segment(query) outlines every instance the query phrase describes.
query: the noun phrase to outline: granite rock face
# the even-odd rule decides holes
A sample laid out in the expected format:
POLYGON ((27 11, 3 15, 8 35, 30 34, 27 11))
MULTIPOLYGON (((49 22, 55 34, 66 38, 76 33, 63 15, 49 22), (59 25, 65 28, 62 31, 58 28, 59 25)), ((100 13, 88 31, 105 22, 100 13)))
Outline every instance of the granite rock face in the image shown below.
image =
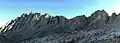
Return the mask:
POLYGON ((11 22, 6 23, 6 25, 0 28, 0 43, 114 43, 118 42, 119 43, 120 41, 119 42, 120 34, 120 16, 115 13, 114 13, 110 16, 109 17, 108 13, 103 10, 98 10, 93 13, 92 14, 91 16, 87 17, 84 15, 73 17, 75 18, 67 19, 66 17, 62 16, 52 16, 48 13, 43 14, 39 13, 31 13, 27 14, 23 13, 20 17, 18 17, 14 20, 9 21, 11 22))

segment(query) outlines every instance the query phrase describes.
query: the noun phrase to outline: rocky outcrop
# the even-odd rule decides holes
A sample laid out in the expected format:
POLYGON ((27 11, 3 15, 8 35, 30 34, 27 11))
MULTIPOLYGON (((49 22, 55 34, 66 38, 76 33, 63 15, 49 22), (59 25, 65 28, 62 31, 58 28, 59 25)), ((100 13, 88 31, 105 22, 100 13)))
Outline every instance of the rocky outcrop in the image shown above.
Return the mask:
POLYGON ((112 13, 111 17, 109 18, 109 22, 107 23, 110 23, 114 21, 117 15, 116 13, 112 13))
POLYGON ((89 18, 89 19, 91 23, 90 22, 90 27, 93 26, 91 27, 98 28, 103 26, 109 21, 109 17, 108 13, 103 10, 98 10, 94 12, 89 18))
POLYGON ((66 17, 62 16, 52 16, 48 13, 43 14, 39 13, 30 13, 28 14, 24 13, 19 17, 18 17, 14 20, 12 20, 6 24, 6 25, 1 28, 0 29, 0 43, 114 43, 119 42, 118 40, 120 36, 119 32, 120 28, 119 30, 120 21, 119 23, 120 16, 115 13, 114 13, 110 16, 109 17, 108 13, 103 10, 98 10, 93 13, 92 14, 91 16, 87 17, 84 15, 73 17, 75 18, 67 19, 66 17))

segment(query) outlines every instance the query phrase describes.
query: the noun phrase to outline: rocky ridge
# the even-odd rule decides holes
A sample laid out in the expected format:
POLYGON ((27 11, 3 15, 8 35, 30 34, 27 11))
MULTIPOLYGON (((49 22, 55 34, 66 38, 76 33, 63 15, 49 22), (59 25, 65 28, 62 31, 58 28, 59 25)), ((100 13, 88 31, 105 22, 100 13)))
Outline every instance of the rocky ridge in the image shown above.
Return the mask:
POLYGON ((115 13, 114 13, 110 16, 109 17, 108 13, 103 10, 98 10, 93 13, 92 14, 91 16, 87 17, 84 15, 73 17, 75 18, 67 19, 66 17, 62 16, 52 16, 48 13, 43 14, 43 15, 40 13, 31 13, 27 14, 23 13, 20 17, 18 17, 14 20, 12 20, 4 26, 0 28, 0 43, 114 43, 118 42, 119 43, 120 37, 120 33, 119 35, 120 28, 119 30, 120 26, 119 27, 120 23, 120 16, 115 13))

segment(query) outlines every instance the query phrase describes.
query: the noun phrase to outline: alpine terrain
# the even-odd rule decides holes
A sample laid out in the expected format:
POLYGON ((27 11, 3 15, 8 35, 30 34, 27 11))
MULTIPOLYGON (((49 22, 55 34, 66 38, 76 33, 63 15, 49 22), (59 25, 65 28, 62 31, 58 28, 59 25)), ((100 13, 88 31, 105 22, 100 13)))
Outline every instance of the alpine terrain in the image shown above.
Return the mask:
POLYGON ((11 22, 6 23, 6 25, 1 27, 0 30, 0 43, 120 43, 120 14, 112 13, 112 14, 110 17, 107 12, 103 10, 98 10, 96 11, 95 12, 90 15, 92 16, 87 17, 84 15, 73 17, 75 18, 67 19, 66 17, 62 16, 52 16, 48 13, 43 14, 39 13, 30 13, 28 14, 24 13, 19 17, 16 18, 16 19, 9 21, 11 22))

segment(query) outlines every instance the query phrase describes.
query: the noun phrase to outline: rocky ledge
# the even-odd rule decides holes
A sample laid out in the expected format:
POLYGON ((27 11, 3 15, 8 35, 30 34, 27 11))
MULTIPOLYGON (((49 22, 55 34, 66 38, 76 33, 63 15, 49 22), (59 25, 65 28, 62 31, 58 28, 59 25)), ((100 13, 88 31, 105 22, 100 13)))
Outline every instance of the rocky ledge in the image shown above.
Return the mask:
POLYGON ((75 18, 67 19, 66 17, 62 16, 52 16, 48 13, 43 14, 39 13, 30 13, 28 14, 24 13, 19 17, 18 17, 14 20, 9 21, 11 22, 6 23, 6 25, 0 28, 0 43, 114 43, 118 42, 119 43, 120 37, 120 14, 117 15, 116 13, 113 13, 110 17, 107 12, 103 10, 99 10, 95 11, 95 12, 90 15, 92 16, 87 17, 84 15, 73 17, 75 18))

